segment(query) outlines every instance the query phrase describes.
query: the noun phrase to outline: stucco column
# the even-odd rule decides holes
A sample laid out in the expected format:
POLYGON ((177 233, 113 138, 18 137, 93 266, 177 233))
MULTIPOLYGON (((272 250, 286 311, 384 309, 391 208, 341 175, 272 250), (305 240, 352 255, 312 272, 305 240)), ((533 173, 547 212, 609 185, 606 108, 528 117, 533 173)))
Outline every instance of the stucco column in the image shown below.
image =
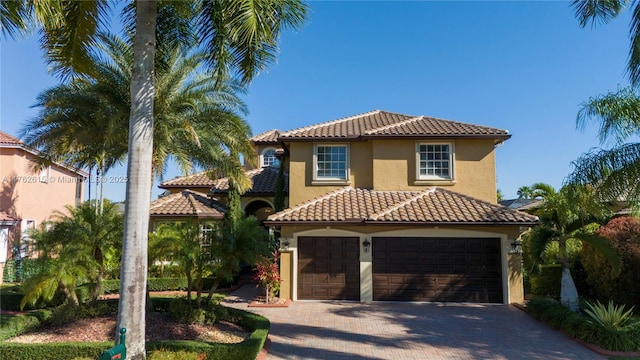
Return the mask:
POLYGON ((522 262, 522 255, 515 253, 510 253, 507 255, 509 272, 508 273, 509 279, 508 278, 509 288, 509 299, 506 301, 509 303, 524 303, 524 289, 523 285, 522 262))
POLYGON ((292 299, 293 293, 292 294, 293 278, 293 251, 287 250, 281 250, 280 255, 280 275, 281 279, 280 286, 280 298, 288 299, 292 299))
POLYGON ((372 250, 374 245, 370 237, 366 236, 360 236, 359 242, 360 252, 360 302, 369 302, 373 301, 373 292, 372 269, 372 250), (364 245, 362 244, 367 240, 370 244, 366 252, 364 245))

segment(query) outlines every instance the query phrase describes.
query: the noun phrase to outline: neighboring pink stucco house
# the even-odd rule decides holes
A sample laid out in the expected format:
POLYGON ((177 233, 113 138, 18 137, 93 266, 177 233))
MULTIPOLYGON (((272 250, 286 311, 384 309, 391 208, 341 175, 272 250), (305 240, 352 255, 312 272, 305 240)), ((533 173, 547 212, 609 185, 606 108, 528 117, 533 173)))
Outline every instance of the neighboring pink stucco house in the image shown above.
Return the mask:
POLYGON ((0 195, 0 283, 3 283, 3 271, 6 260, 11 258, 14 247, 18 246, 21 257, 32 257, 36 256, 28 235, 30 229, 36 228, 52 215, 55 210, 63 211, 66 205, 76 206, 83 201, 84 183, 88 175, 86 172, 58 164, 52 165, 42 170, 34 170, 35 161, 39 154, 37 150, 30 148, 17 138, 4 132, 0 131, 0 178, 1 182, 0 195))

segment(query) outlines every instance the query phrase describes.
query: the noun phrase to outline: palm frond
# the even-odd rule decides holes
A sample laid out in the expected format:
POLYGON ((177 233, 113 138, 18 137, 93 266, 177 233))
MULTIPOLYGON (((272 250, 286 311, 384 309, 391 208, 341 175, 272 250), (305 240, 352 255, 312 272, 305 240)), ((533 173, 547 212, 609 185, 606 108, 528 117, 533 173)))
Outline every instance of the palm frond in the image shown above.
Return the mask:
POLYGON ((599 133, 599 139, 602 144, 611 139, 620 145, 631 136, 640 134, 640 97, 637 91, 631 87, 624 87, 614 92, 610 92, 606 94, 591 98, 586 102, 582 103, 577 116, 576 124, 579 129, 583 129, 591 122, 597 122, 600 124, 599 133))
POLYGON ((629 2, 628 0, 573 0, 571 4, 574 10, 574 15, 578 20, 581 27, 585 27, 589 22, 593 28, 597 23, 606 23, 619 15, 629 2))
POLYGON ((640 178, 640 143, 630 143, 609 150, 603 149, 595 149, 581 156, 573 163, 574 169, 567 179, 567 183, 578 184, 588 184, 594 187, 603 200, 616 200, 622 197, 626 198, 628 201, 637 203, 640 199, 640 183, 636 180, 640 178))

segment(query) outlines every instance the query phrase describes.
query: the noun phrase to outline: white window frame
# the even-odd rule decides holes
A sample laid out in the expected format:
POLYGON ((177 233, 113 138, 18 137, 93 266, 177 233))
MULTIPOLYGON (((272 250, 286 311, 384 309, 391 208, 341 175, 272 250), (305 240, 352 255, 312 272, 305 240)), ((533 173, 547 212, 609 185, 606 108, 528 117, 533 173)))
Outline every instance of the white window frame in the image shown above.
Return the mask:
MULTIPOLYGON (((350 148, 348 144, 340 143, 318 143, 314 144, 313 153, 313 182, 324 183, 330 182, 337 183, 348 183, 349 179, 350 169, 350 148), (344 177, 336 176, 318 176, 318 149, 321 147, 340 147, 345 149, 345 164, 344 177)), ((329 161, 330 163, 333 161, 329 161)))
MULTIPOLYGON (((416 180, 445 181, 450 181, 454 180, 455 148, 453 142, 429 141, 421 141, 416 143, 416 180), (448 161, 449 176, 421 174, 421 147, 429 145, 445 145, 449 147, 448 159, 432 159, 432 161, 448 161)), ((428 159, 424 161, 429 161, 428 159)))
POLYGON ((276 148, 275 148, 269 147, 271 148, 266 148, 261 151, 260 156, 260 167, 267 167, 271 166, 276 163, 277 163, 278 160, 275 155, 276 151, 276 148), (265 158, 266 160, 265 154, 269 151, 273 151, 273 161, 268 164, 265 164, 265 158))

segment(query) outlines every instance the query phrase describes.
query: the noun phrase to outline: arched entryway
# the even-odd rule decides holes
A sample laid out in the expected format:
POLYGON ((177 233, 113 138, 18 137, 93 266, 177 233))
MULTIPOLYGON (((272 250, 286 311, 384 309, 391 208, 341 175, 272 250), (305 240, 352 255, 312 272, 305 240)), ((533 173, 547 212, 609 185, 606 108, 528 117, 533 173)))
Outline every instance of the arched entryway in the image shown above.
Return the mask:
POLYGON ((257 217, 255 218, 261 222, 266 220, 269 215, 273 214, 274 211, 272 206, 268 202, 261 200, 253 201, 246 206, 244 210, 246 215, 249 216, 251 215, 257 217))

